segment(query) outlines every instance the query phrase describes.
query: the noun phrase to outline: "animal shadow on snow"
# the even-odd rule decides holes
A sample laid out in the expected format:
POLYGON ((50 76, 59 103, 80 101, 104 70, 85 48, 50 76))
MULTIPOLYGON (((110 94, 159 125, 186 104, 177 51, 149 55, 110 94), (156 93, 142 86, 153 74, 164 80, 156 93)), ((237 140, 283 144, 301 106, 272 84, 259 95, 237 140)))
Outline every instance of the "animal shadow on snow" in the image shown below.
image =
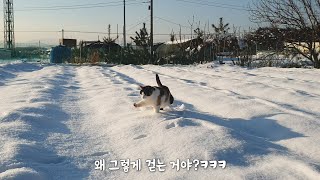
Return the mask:
POLYGON ((304 135, 296 132, 294 132, 290 129, 281 125, 275 120, 270 118, 274 115, 267 116, 255 117, 249 120, 237 118, 233 119, 225 119, 196 110, 193 105, 180 101, 175 101, 175 104, 184 104, 186 108, 182 111, 171 111, 165 112, 168 120, 178 118, 182 118, 184 123, 181 127, 188 126, 193 126, 200 125, 192 121, 192 119, 197 119, 201 121, 205 121, 227 128, 229 134, 236 140, 241 143, 241 147, 231 148, 227 149, 214 154, 211 154, 211 158, 218 160, 225 160, 229 164, 237 166, 250 166, 247 158, 253 156, 262 157, 272 153, 286 154, 289 153, 287 148, 280 145, 275 143, 276 142, 293 138, 304 137, 304 135))

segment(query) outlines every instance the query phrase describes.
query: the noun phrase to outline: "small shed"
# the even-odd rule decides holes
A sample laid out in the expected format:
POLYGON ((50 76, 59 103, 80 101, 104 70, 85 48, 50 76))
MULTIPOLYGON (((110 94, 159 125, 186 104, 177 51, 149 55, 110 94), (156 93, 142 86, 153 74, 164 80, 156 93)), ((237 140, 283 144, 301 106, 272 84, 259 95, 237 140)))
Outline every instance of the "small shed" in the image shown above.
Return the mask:
POLYGON ((60 46, 53 47, 50 54, 50 63, 61 63, 70 62, 72 55, 72 53, 71 48, 70 48, 62 45, 58 45, 60 46))

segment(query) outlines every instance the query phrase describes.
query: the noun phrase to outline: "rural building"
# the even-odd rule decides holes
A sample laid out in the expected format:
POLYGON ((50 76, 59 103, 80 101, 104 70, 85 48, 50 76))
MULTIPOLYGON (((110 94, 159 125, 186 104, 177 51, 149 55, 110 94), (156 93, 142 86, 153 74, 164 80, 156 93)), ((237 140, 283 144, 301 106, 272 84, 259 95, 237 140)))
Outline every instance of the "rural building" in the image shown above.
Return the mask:
POLYGON ((77 40, 75 39, 60 39, 59 41, 60 45, 63 45, 70 48, 76 48, 77 46, 77 40))
MULTIPOLYGON (((309 53, 309 50, 306 48, 307 44, 308 43, 302 42, 296 42, 292 43, 285 43, 285 46, 290 48, 294 48, 292 47, 296 48, 305 53, 309 53)), ((319 53, 320 51, 320 43, 318 42, 314 42, 314 47, 317 47, 315 48, 319 53)))

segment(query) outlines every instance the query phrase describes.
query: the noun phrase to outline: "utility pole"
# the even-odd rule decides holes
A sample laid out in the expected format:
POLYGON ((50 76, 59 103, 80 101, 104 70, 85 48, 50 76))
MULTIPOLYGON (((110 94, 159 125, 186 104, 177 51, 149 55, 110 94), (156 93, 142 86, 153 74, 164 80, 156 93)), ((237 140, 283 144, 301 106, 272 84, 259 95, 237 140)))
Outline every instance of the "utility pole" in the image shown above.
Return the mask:
POLYGON ((123 35, 123 39, 124 47, 126 47, 126 4, 125 0, 123 1, 124 5, 124 20, 123 35))
POLYGON ((150 8, 151 14, 150 12, 151 17, 151 21, 150 34, 150 59, 151 63, 155 62, 153 60, 154 56, 153 55, 153 0, 151 0, 150 3, 150 8))
POLYGON ((109 23, 108 28, 108 40, 111 40, 111 25, 109 23))
POLYGON ((3 0, 3 4, 4 20, 4 48, 7 49, 14 50, 15 46, 14 28, 14 17, 13 4, 13 0, 3 0))
POLYGON ((119 34, 118 23, 117 25, 117 41, 119 45, 119 34))

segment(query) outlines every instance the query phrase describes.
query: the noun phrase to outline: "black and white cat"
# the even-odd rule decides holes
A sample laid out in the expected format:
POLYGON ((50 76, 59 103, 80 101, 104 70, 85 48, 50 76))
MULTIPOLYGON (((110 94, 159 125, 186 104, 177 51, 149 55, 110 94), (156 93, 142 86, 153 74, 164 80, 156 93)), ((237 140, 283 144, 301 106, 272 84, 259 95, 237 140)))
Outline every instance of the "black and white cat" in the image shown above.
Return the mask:
POLYGON ((158 113, 159 111, 173 103, 174 99, 168 87, 163 85, 162 84, 159 78, 158 74, 156 74, 156 81, 158 85, 158 87, 156 86, 140 86, 140 92, 142 100, 140 102, 136 103, 134 103, 134 107, 152 106, 154 109, 154 111, 158 113))

